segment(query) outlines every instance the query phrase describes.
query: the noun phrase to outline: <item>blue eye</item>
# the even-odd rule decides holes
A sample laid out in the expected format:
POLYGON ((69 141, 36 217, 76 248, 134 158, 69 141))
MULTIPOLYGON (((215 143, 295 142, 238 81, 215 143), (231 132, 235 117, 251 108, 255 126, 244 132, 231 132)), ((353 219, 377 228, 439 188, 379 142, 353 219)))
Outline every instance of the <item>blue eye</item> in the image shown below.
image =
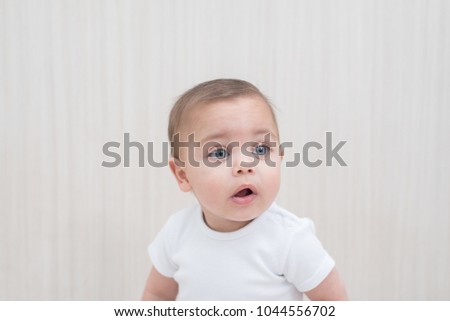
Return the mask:
POLYGON ((229 154, 227 150, 223 148, 219 148, 215 150, 208 154, 208 157, 213 157, 218 159, 222 159, 226 158, 229 154))
POLYGON ((268 146, 264 145, 257 145, 254 150, 253 153, 254 155, 261 156, 268 154, 270 152, 270 148, 268 146))

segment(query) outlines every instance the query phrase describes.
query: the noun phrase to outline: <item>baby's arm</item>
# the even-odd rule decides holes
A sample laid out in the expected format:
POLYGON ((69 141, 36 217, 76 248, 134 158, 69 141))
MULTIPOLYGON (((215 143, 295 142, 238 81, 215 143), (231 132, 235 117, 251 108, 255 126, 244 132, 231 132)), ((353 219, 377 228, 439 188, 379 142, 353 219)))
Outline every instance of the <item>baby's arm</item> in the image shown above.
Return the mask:
POLYGON ((348 298, 345 287, 335 267, 333 270, 329 274, 318 286, 311 290, 305 293, 310 300, 317 301, 331 301, 348 300, 348 298))
POLYGON ((153 267, 152 268, 147 281, 142 298, 142 300, 149 301, 168 301, 175 300, 178 292, 178 285, 174 279, 165 276, 160 273, 153 267))

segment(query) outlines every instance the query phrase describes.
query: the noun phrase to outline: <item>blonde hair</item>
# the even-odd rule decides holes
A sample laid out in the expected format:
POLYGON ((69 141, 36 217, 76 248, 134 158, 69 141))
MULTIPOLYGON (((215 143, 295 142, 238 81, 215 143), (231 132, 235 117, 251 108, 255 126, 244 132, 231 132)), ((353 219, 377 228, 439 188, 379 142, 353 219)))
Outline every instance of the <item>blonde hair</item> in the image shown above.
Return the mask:
POLYGON ((246 81, 237 79, 217 79, 201 83, 190 89, 180 96, 172 108, 169 118, 168 134, 169 140, 171 143, 171 155, 178 159, 178 147, 174 138, 179 131, 187 112, 194 107, 199 105, 216 101, 225 100, 245 96, 259 96, 268 106, 272 114, 276 127, 278 128, 274 111, 269 99, 263 94, 259 90, 256 86, 246 81))

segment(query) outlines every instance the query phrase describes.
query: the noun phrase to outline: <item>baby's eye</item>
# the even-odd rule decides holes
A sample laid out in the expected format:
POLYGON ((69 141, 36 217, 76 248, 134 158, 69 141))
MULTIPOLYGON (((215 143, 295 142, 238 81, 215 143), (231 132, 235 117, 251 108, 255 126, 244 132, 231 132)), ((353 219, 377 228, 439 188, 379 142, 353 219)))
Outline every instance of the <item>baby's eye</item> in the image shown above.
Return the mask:
POLYGON ((256 146, 253 152, 254 155, 261 156, 268 154, 270 151, 270 147, 266 145, 261 144, 256 146))
POLYGON ((222 159, 226 158, 229 154, 227 150, 224 148, 218 148, 208 154, 208 157, 213 157, 218 159, 222 159))

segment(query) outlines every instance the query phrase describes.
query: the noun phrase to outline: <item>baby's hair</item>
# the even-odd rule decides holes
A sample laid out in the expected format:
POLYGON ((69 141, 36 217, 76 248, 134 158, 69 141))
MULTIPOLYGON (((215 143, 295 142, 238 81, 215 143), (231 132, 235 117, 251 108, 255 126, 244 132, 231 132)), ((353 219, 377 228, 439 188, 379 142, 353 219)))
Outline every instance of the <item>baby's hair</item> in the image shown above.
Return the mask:
POLYGON ((170 113, 169 119, 168 134, 172 149, 172 156, 178 159, 178 146, 175 146, 174 136, 179 133, 181 125, 188 111, 194 107, 201 104, 210 103, 217 101, 226 100, 246 96, 256 96, 261 98, 269 107, 275 123, 278 128, 274 111, 269 99, 263 94, 259 90, 256 86, 246 81, 237 79, 217 79, 201 83, 190 89, 180 96, 174 105, 170 113))

